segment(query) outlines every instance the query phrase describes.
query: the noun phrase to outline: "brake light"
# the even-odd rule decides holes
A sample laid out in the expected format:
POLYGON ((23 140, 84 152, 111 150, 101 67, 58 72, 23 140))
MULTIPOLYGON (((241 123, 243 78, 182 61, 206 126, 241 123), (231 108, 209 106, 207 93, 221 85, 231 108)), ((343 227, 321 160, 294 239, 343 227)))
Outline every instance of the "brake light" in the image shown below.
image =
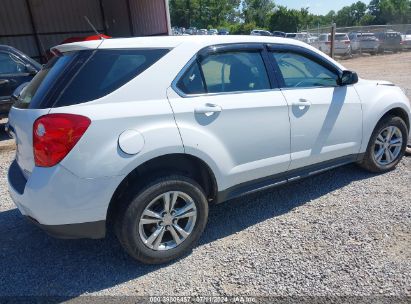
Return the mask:
POLYGON ((331 41, 326 41, 325 43, 326 45, 330 45, 331 43, 331 41))
POLYGON ((350 40, 346 40, 345 43, 346 44, 350 44, 350 40))
POLYGON ((43 116, 42 116, 35 121, 33 127, 33 149, 35 164, 40 167, 52 167, 61 161, 72 149, 83 135, 91 123, 90 119, 84 116, 71 114, 48 114, 43 116))

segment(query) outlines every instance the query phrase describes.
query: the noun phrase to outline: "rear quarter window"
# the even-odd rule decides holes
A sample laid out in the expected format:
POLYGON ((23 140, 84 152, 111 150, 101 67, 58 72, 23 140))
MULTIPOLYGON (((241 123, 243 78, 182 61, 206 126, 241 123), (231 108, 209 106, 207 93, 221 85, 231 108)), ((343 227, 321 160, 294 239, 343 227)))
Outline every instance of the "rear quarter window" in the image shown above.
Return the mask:
POLYGON ((58 107, 82 103, 100 98, 116 90, 140 74, 166 54, 169 50, 157 49, 150 50, 97 50, 83 66, 80 70, 72 79, 66 87, 54 106, 58 107))
POLYGON ((91 50, 66 53, 61 56, 53 58, 33 79, 29 84, 22 92, 14 106, 20 108, 45 108, 67 106, 91 101, 102 97, 116 90, 131 80, 139 75, 165 55, 170 50, 166 49, 105 49, 101 50, 91 50))

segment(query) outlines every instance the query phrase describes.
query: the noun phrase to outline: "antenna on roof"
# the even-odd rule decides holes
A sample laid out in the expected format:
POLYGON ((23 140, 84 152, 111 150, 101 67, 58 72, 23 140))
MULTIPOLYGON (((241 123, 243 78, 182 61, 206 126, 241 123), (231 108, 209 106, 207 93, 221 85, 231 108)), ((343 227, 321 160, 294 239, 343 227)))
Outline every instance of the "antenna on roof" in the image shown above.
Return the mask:
POLYGON ((102 34, 97 31, 97 30, 91 22, 87 16, 83 16, 86 21, 97 35, 99 36, 101 40, 104 40, 105 39, 102 34))

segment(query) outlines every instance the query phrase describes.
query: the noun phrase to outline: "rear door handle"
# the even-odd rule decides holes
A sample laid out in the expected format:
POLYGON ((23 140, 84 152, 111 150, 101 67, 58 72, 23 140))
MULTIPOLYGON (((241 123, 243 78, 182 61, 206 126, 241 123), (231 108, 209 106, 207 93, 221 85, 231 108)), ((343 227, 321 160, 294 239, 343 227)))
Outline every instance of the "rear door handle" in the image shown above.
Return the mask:
POLYGON ((200 106, 196 107, 194 111, 197 114, 204 114, 207 116, 209 116, 215 113, 218 113, 222 111, 222 108, 219 106, 215 104, 213 104, 207 103, 207 104, 200 106))
POLYGON ((292 102, 292 105, 300 107, 308 107, 312 104, 311 103, 309 100, 302 98, 301 98, 297 101, 292 102))

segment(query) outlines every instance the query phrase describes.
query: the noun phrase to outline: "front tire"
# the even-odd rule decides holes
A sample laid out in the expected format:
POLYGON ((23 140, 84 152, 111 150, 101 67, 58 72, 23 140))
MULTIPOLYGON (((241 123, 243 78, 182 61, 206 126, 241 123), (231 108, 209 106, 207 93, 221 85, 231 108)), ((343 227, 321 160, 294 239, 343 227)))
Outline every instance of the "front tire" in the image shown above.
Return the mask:
POLYGON ((195 181, 187 177, 179 175, 170 175, 153 180, 136 195, 130 201, 123 209, 116 220, 116 234, 123 247, 130 256, 144 263, 151 264, 165 263, 180 257, 191 250, 200 237, 206 225, 208 216, 208 203, 203 190, 195 181))
POLYGON ((407 144, 408 136, 408 130, 406 124, 400 117, 392 116, 386 116, 377 125, 372 134, 363 160, 359 165, 363 168, 371 172, 378 173, 386 172, 395 168, 402 158, 404 156, 407 144))

